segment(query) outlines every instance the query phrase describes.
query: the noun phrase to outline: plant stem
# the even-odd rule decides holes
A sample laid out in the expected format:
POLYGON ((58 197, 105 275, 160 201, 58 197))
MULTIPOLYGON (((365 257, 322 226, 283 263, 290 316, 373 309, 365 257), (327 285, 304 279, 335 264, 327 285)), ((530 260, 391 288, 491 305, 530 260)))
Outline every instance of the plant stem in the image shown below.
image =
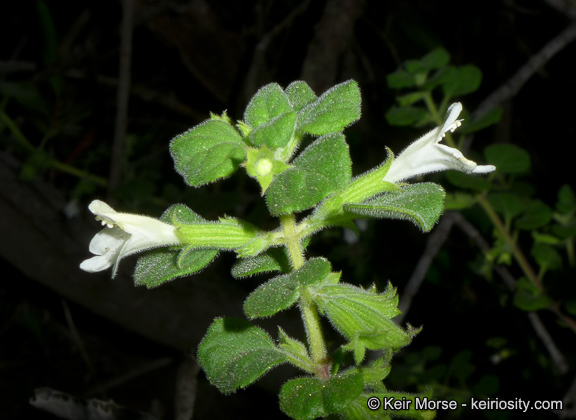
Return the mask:
POLYGON ((329 369, 325 369, 326 361, 326 349, 324 343, 320 320, 316 306, 311 297, 308 289, 302 287, 301 296, 299 300, 299 305, 304 323, 310 348, 311 355, 316 369, 316 374, 323 379, 327 379, 329 376, 329 369))
POLYGON ((299 241, 299 236, 296 230, 294 214, 280 216, 280 219, 284 234, 285 240, 285 244, 288 250, 293 269, 297 270, 304 265, 304 260, 301 247, 299 241))
POLYGON ((432 98, 431 93, 432 92, 426 92, 424 96, 424 100, 427 107, 436 125, 442 125, 443 122, 441 118, 435 103, 432 98))
POLYGON ((306 237, 328 225, 327 219, 334 222, 342 212, 342 207, 344 203, 359 203, 372 196, 388 191, 399 191, 399 188, 392 184, 382 181, 389 168, 391 163, 390 159, 379 166, 353 179, 345 190, 326 200, 318 206, 315 212, 297 227, 301 237, 306 237))
MULTIPOLYGON (((101 186, 106 186, 108 182, 104 178, 94 175, 70 165, 59 161, 46 155, 50 165, 54 168, 62 172, 81 178, 89 179, 93 182, 101 186)), ((31 144, 13 120, 8 115, 3 112, 0 112, 0 121, 2 121, 19 141, 23 147, 32 153, 39 153, 46 154, 41 150, 39 150, 31 144)))
MULTIPOLYGON (((306 287, 301 287, 299 302, 299 306, 307 335, 311 355, 313 360, 316 373, 320 378, 325 379, 329 378, 329 369, 326 368, 326 351, 318 311, 309 291, 306 287)), ((304 264, 304 259, 300 243, 300 234, 297 232, 294 215, 286 215, 280 216, 281 225, 283 230, 285 242, 294 271, 300 269, 304 264)))
POLYGON ((476 196, 478 201, 498 231, 503 236, 510 247, 515 258, 527 278, 537 286, 539 290, 542 290, 541 282, 532 268, 524 255, 517 245, 513 238, 510 235, 504 224, 486 198, 482 193, 476 196))

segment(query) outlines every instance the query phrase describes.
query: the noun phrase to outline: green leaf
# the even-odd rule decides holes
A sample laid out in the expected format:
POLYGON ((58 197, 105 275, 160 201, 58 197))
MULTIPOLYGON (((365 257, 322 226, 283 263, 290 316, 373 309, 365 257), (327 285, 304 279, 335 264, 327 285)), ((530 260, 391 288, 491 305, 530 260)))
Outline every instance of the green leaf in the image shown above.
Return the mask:
POLYGON ((345 204, 344 209, 349 212, 362 216, 369 217, 399 219, 403 219, 408 220, 420 227, 425 232, 430 231, 441 215, 443 210, 443 203, 445 192, 439 185, 432 183, 419 183, 401 187, 401 192, 388 192, 369 199, 359 204, 345 204))
POLYGON ((244 320, 233 318, 218 318, 212 324, 199 346, 198 353, 198 362, 204 370, 209 381, 214 385, 219 388, 222 393, 228 394, 238 389, 249 385, 273 367, 287 361, 285 356, 275 345, 273 341, 266 332, 244 320))
POLYGON ((407 94, 396 98, 400 106, 404 107, 405 106, 409 106, 425 98, 426 94, 425 92, 414 92, 407 94))
POLYGON ((176 226, 184 224, 203 223, 207 221, 184 204, 174 204, 167 209, 161 216, 159 220, 176 226))
POLYGON ((311 359, 305 345, 300 341, 289 337, 279 326, 279 348, 283 350, 289 362, 302 369, 310 373, 314 373, 314 364, 311 359))
POLYGON ((496 107, 480 117, 472 121, 463 123, 462 127, 457 130, 461 134, 469 134, 490 126, 497 123, 500 119, 502 114, 502 107, 496 107))
POLYGON ((280 148, 286 146, 292 138, 296 125, 296 113, 291 111, 283 114, 272 119, 267 122, 260 125, 251 132, 249 139, 252 144, 258 147, 265 145, 272 149, 280 148))
POLYGON ((515 306, 525 311, 535 311, 546 308, 551 304, 551 299, 547 296, 542 294, 542 293, 534 283, 523 277, 516 282, 516 289, 513 300, 515 306))
POLYGON ((445 211, 454 210, 462 210, 471 207, 476 204, 476 198, 472 195, 467 193, 459 192, 453 193, 447 193, 445 198, 444 209, 445 211))
POLYGON ((447 171, 445 175, 448 181, 453 185, 460 188, 470 189, 476 191, 487 191, 490 187, 490 181, 484 177, 471 175, 456 171, 447 171))
POLYGON ((512 144, 492 144, 485 148, 484 153, 486 160, 491 164, 495 165, 498 173, 522 174, 527 173, 530 169, 531 163, 530 156, 526 150, 512 144))
POLYGON ((401 312, 397 309, 398 299, 395 289, 388 285, 387 289, 381 294, 376 293, 375 289, 366 290, 347 284, 322 284, 312 289, 312 295, 314 300, 324 314, 335 328, 352 343, 351 349, 360 345, 373 350, 384 348, 399 348, 408 344, 413 336, 412 331, 405 331, 391 320, 401 312))
POLYGON ((432 399, 432 388, 418 394, 410 394, 392 391, 382 392, 379 389, 372 392, 364 392, 360 395, 351 403, 347 405, 341 414, 345 419, 383 419, 387 420, 391 418, 406 418, 418 420, 431 420, 435 418, 436 411, 428 410, 416 409, 416 397, 420 401, 432 399), (369 400, 371 400, 370 407, 379 407, 375 410, 368 410, 369 400), (379 402, 379 406, 375 406, 373 398, 377 398, 379 402), (395 408, 386 409, 388 403, 395 408))
POLYGON ((321 135, 339 132, 360 118, 360 110, 361 99, 359 87, 355 81, 351 80, 335 86, 327 91, 316 100, 305 107, 299 113, 298 129, 313 135, 321 135))
POLYGON ((446 79, 442 86, 444 94, 448 98, 465 95, 476 91, 480 85, 482 78, 482 73, 475 65, 465 65, 460 67, 457 67, 451 72, 450 77, 446 79))
POLYGON ((322 258, 314 258, 307 261, 304 266, 298 270, 288 274, 278 276, 261 285, 250 294, 244 304, 244 311, 247 317, 251 318, 264 317, 270 316, 290 307, 296 302, 300 295, 300 286, 308 286, 320 282, 326 278, 330 272, 330 263, 326 260, 322 258))
POLYGON ((488 200, 496 212, 497 212, 503 215, 506 221, 510 221, 523 212, 526 203, 524 199, 516 194, 506 193, 492 193, 488 196, 488 200))
POLYGON ((531 254, 539 265, 541 270, 553 270, 562 268, 562 259, 560 255, 556 249, 549 245, 540 243, 534 245, 531 250, 531 254))
POLYGON ((541 233, 537 231, 532 231, 531 233, 533 240, 534 238, 534 243, 540 243, 550 245, 558 245, 562 244, 563 240, 558 237, 550 234, 545 233, 541 233))
POLYGON ((277 83, 271 83, 261 88, 253 97, 245 110, 244 117, 245 122, 250 125, 253 129, 258 127, 263 124, 269 123, 270 121, 287 113, 293 112, 288 97, 277 83))
POLYGON ((576 212, 576 196, 574 192, 570 186, 565 184, 559 189, 558 196, 558 200, 556 206, 558 212, 563 215, 571 214, 576 212))
POLYGON ((149 251, 138 258, 134 273, 134 281, 136 285, 143 285, 149 288, 153 288, 173 279, 190 275, 199 272, 214 260, 218 254, 218 249, 195 249, 189 247, 184 249, 161 248, 149 251))
POLYGON ((453 66, 447 65, 435 71, 420 87, 421 90, 427 91, 431 91, 440 85, 445 83, 450 78, 452 74, 455 70, 453 66))
POLYGON ((318 378, 309 378, 311 377, 293 379, 284 384, 280 392, 280 407, 283 412, 294 419, 300 420, 313 419, 339 413, 350 403, 359 396, 362 391, 363 385, 361 375, 356 371, 351 371, 336 375, 324 381, 318 378))
POLYGON ((531 230, 541 227, 549 223, 552 217, 552 210, 543 202, 539 200, 531 200, 524 206, 522 214, 515 220, 515 225, 518 229, 531 230))
POLYGON ((412 87, 416 86, 416 78, 410 73, 403 69, 399 69, 392 73, 391 73, 386 76, 386 80, 389 88, 394 89, 399 89, 412 87))
POLYGON ((392 357, 392 352, 388 352, 388 354, 383 356, 378 359, 373 361, 366 366, 362 366, 357 368, 362 375, 365 386, 376 386, 381 385, 383 380, 388 376, 391 370, 390 358, 392 357))
POLYGON ((401 106, 392 108, 386 112, 385 117, 387 121, 390 125, 401 126, 405 126, 418 124, 424 121, 428 118, 428 114, 426 110, 420 108, 416 108, 411 106, 401 106))
POLYGON ((440 47, 435 49, 423 57, 420 61, 420 71, 425 71, 442 68, 448 64, 450 60, 450 55, 445 49, 440 47))
POLYGON ((274 216, 302 211, 314 206, 325 198, 347 185, 351 177, 351 164, 348 147, 344 136, 340 133, 322 136, 304 150, 293 162, 293 167, 283 172, 274 178, 268 190, 266 200, 270 213, 274 216))
POLYGON ((270 316, 275 314, 292 306, 297 300, 299 296, 298 285, 290 275, 281 275, 272 279, 258 287, 249 295, 244 304, 244 311, 247 317, 251 319, 270 316))
POLYGON ((208 120, 188 131, 175 137, 170 143, 170 151, 174 161, 176 170, 184 179, 188 185, 197 187, 231 175, 245 159, 244 144, 242 138, 236 129, 224 121, 218 120, 208 120))
POLYGON ((457 353, 452 359, 448 368, 449 376, 450 374, 458 378, 463 384, 469 376, 474 372, 475 366, 471 363, 472 353, 470 350, 466 349, 457 353))
POLYGON ((307 105, 315 101, 318 98, 305 81, 295 81, 290 84, 285 90, 286 95, 287 95, 290 102, 294 111, 298 112, 307 105))
MULTIPOLYGON (((173 279, 193 274, 198 272, 204 268, 214 260, 218 254, 218 249, 195 249, 191 247, 173 247, 156 249, 145 253, 139 258, 134 271, 134 281, 136 285, 144 285, 149 288, 153 288, 173 279)), ((168 208, 161 216, 158 220, 174 225, 190 223, 202 223, 207 221, 183 204, 175 204, 168 208)))
POLYGON ((231 273, 236 278, 248 277, 255 274, 267 272, 278 271, 287 273, 291 270, 290 261, 287 253, 285 247, 273 248, 268 250, 264 253, 253 257, 238 259, 232 267, 231 273))

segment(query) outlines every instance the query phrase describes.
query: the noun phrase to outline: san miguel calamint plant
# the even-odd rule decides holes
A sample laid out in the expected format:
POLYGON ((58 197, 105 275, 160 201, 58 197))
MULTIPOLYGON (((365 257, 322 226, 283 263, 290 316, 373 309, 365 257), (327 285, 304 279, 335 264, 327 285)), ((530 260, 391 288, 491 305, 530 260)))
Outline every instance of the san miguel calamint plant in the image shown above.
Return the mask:
POLYGON ((359 119, 361 99, 357 82, 349 81, 337 85, 318 97, 305 82, 296 81, 285 89, 274 83, 265 86, 256 93, 246 108, 243 121, 235 123, 225 114, 214 116, 173 139, 170 146, 176 169, 189 186, 198 187, 231 175, 241 167, 258 182, 270 214, 280 220, 275 231, 264 231, 245 221, 226 216, 216 221, 208 221, 183 204, 174 204, 159 219, 117 212, 102 201, 95 200, 88 206, 105 227, 91 240, 90 250, 95 256, 83 262, 80 268, 91 273, 111 268, 114 277, 120 260, 126 256, 146 251, 139 259, 134 274, 135 283, 151 288, 173 279, 198 272, 212 262, 221 250, 236 252, 237 261, 232 268, 232 276, 241 278, 264 272, 274 273, 272 278, 259 286, 244 301, 244 311, 248 319, 216 318, 198 347, 198 361, 211 383, 226 394, 249 385, 278 364, 290 363, 303 371, 303 375, 284 384, 279 395, 281 410, 294 419, 311 419, 335 414, 347 419, 376 418, 386 419, 394 415, 417 419, 434 418, 434 411, 416 410, 408 403, 399 410, 371 410, 373 398, 411 401, 418 397, 431 397, 430 393, 416 395, 390 391, 383 382, 390 370, 390 362, 394 353, 411 342, 419 329, 398 326, 392 319, 399 314, 396 290, 390 285, 384 290, 364 289, 342 281, 326 258, 306 258, 306 246, 311 236, 327 227, 345 227, 355 229, 354 218, 408 219, 427 233, 442 215, 445 192, 440 185, 428 182, 407 184, 411 178, 427 173, 450 170, 479 174, 495 171, 494 165, 480 166, 464 157, 460 151, 440 143, 445 135, 459 127, 460 102, 451 105, 442 124, 415 141, 396 157, 389 149, 380 166, 352 179, 350 152, 342 130, 359 119), (248 320, 271 316, 294 305, 299 308, 308 342, 304 343, 289 336, 279 327, 275 339, 248 320), (328 351, 321 325, 321 316, 343 337, 343 345, 332 353, 328 351), (363 364, 367 350, 379 351, 380 359, 363 364), (298 149, 306 136, 314 140, 303 151, 298 149), (297 214, 309 209, 308 216, 298 219, 297 214))

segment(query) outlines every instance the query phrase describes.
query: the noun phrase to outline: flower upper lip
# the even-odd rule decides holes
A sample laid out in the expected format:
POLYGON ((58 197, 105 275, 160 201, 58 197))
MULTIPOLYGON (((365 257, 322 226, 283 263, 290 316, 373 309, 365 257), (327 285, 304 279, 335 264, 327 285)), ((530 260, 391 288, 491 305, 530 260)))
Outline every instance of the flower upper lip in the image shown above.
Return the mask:
POLYGON ((396 183, 419 175, 446 170, 457 170, 467 173, 488 173, 497 169, 492 165, 479 165, 463 156, 459 150, 439 143, 448 131, 452 132, 460 126, 462 120, 457 119, 462 110, 462 103, 454 103, 448 108, 446 119, 442 125, 430 131, 412 143, 394 159, 388 171, 383 180, 392 183, 396 183))
POLYGON ((90 211, 96 215, 96 219, 101 221, 105 228, 96 234, 90 243, 89 251, 97 256, 86 260, 80 265, 81 269, 90 272, 102 271, 113 266, 112 278, 116 274, 119 261, 124 257, 139 252, 162 246, 178 245, 181 241, 176 234, 176 227, 150 217, 117 212, 107 204, 99 200, 93 200, 89 206, 90 211))

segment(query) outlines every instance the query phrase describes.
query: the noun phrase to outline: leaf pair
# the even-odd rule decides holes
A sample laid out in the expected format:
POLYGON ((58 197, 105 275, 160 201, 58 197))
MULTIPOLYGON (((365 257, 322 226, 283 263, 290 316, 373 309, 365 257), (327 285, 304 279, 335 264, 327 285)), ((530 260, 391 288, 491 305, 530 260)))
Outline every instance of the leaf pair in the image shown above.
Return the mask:
MULTIPOLYGON (((171 143, 170 148, 177 172, 183 176, 187 184, 197 187, 231 175, 242 163, 246 161, 248 150, 265 148, 274 152, 272 163, 276 160, 285 163, 290 158, 304 134, 321 135, 339 132, 360 117, 360 92, 356 82, 350 81, 337 85, 318 98, 305 82, 293 82, 284 90, 276 83, 266 85, 257 92, 245 110, 244 117, 245 121, 234 127, 226 115, 219 117, 213 115, 211 119, 174 138, 171 143)), ((249 175, 258 177, 256 168, 250 166, 249 175)), ((286 169, 277 165, 274 175, 286 169)))

